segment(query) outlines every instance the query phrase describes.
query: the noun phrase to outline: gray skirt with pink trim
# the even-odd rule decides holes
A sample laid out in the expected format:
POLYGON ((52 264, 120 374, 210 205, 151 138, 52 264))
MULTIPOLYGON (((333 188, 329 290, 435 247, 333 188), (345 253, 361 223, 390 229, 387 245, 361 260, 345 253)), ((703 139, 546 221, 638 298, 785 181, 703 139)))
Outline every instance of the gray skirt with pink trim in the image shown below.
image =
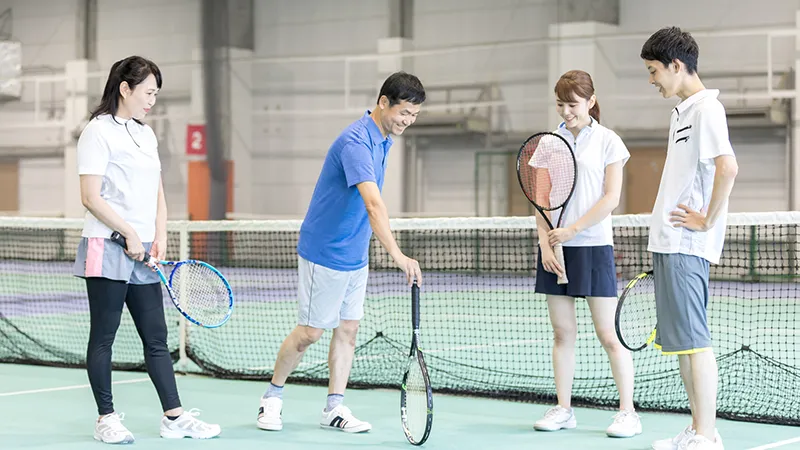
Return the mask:
MULTIPOLYGON (((83 237, 79 244, 73 271, 74 275, 81 278, 98 277, 110 279, 138 285, 159 283, 160 279, 156 273, 141 261, 135 261, 126 254, 121 246, 105 238, 87 238, 83 237)), ((153 243, 143 243, 145 249, 148 253, 153 243)))

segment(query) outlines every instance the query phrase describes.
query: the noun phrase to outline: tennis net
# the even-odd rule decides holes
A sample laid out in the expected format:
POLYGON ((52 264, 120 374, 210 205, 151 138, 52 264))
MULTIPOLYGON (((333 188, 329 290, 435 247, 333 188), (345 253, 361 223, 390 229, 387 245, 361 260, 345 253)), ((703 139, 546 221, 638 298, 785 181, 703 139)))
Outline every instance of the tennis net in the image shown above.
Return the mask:
MULTIPOLYGON (((392 229, 403 252, 419 261, 423 269, 421 342, 436 391, 538 402, 554 402, 555 396, 551 359, 552 331, 543 295, 533 294, 537 239, 534 220, 529 217, 494 218, 393 219, 392 229)), ((800 272, 800 213, 729 214, 727 238, 721 264, 711 266, 709 317, 719 368, 718 408, 721 417, 753 421, 800 425, 800 401, 791 391, 800 381, 798 276, 800 272)), ((183 325, 175 308, 166 307, 171 349, 178 368, 219 377, 268 380, 281 341, 296 324, 297 255, 295 250, 300 221, 236 221, 212 222, 169 222, 169 259, 197 258, 215 265, 230 280, 237 301, 233 316, 225 326, 211 330, 183 325)), ((83 281, 70 275, 82 225, 81 220, 0 218, 0 361, 75 367, 84 366, 89 321, 83 281)), ((396 388, 403 373, 411 333, 409 288, 385 251, 373 239, 365 314, 360 329, 350 386, 396 388)), ((605 353, 596 337, 587 305, 580 300, 576 305, 578 326, 576 375, 573 390, 575 404, 608 407, 616 406, 618 397, 605 353)), ((633 355, 636 373, 635 402, 643 410, 688 411, 675 357, 665 357, 649 348, 633 355)), ((649 216, 614 216, 615 253, 620 290, 627 279, 651 267, 651 255, 646 251, 649 216)), ((144 367, 143 349, 127 312, 114 345, 114 367, 139 370, 144 367)), ((309 349, 291 382, 327 383, 327 334, 309 349)))

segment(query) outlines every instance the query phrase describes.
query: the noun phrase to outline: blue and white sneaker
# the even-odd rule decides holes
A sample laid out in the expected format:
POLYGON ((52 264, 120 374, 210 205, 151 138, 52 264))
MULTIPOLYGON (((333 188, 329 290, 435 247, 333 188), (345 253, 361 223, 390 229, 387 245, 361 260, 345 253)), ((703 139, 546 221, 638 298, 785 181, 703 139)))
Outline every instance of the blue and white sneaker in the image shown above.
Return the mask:
POLYGON ((322 428, 338 430, 350 433, 357 433, 366 432, 372 429, 371 424, 362 421, 354 417, 348 407, 340 404, 328 413, 323 410, 320 425, 322 428))
POLYGON ((96 422, 94 434, 94 439, 109 444, 130 444, 134 442, 134 436, 121 422, 124 418, 124 413, 119 414, 114 413, 103 416, 96 422))
POLYGON ((282 406, 283 402, 281 398, 275 397, 270 397, 268 398, 261 398, 259 412, 257 420, 257 426, 261 429, 271 431, 278 431, 282 430, 282 406))
POLYGON ((209 439, 218 436, 221 432, 221 427, 216 424, 209 424, 198 419, 199 410, 193 409, 189 411, 184 411, 176 420, 171 420, 164 416, 162 416, 160 428, 160 435, 162 438, 179 439, 187 437, 195 439, 209 439))
POLYGON ((557 431, 563 429, 571 429, 576 428, 577 422, 572 408, 567 409, 560 406, 556 406, 548 410, 543 418, 534 423, 534 429, 541 431, 557 431))
POLYGON ((630 438, 642 433, 642 425, 640 417, 635 411, 627 410, 622 410, 615 415, 613 423, 608 428, 606 432, 608 437, 621 438, 630 438))

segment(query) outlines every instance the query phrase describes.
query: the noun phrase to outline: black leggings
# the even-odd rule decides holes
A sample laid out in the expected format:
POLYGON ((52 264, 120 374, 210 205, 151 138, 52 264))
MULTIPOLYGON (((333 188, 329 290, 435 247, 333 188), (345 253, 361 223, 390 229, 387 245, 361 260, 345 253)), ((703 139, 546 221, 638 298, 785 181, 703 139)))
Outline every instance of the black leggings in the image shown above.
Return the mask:
POLYGON ((123 305, 127 305, 143 344, 144 354, 147 371, 156 389, 164 412, 181 406, 176 384, 171 356, 167 344, 167 329, 160 283, 141 285, 134 285, 104 278, 86 278, 86 283, 90 309, 91 325, 87 356, 87 367, 89 379, 100 415, 105 415, 114 412, 112 397, 112 346, 120 322, 123 305))

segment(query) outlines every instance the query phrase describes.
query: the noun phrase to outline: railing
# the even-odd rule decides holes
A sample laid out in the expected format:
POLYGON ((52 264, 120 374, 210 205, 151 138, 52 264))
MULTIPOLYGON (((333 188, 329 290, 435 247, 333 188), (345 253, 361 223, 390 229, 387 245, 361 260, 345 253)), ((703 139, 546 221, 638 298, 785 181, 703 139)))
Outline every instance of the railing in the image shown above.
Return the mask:
MULTIPOLYGON (((373 80, 361 81, 354 67, 365 64, 376 65, 387 59, 408 58, 414 66, 420 61, 487 52, 522 52, 535 48, 546 49, 549 45, 591 40, 598 46, 615 45, 625 41, 644 41, 649 34, 636 33, 632 34, 597 35, 492 42, 474 45, 436 48, 381 54, 374 53, 362 54, 274 57, 259 57, 244 59, 231 58, 231 64, 248 63, 256 67, 288 67, 319 64, 331 66, 317 81, 341 72, 341 85, 330 89, 330 93, 341 98, 340 106, 329 108, 287 108, 253 111, 256 116, 294 116, 312 114, 326 115, 335 114, 349 115, 356 111, 362 111, 364 104, 359 99, 366 90, 372 96, 376 86, 373 80)), ((743 67, 732 65, 738 61, 729 61, 730 67, 717 67, 712 69, 718 73, 732 72, 731 77, 739 80, 761 78, 760 88, 755 89, 742 85, 739 92, 723 92, 722 99, 765 100, 796 97, 796 90, 776 88, 775 81, 786 69, 794 66, 794 60, 775 57, 776 40, 798 37, 798 28, 785 26, 742 29, 694 30, 692 35, 699 40, 742 38, 763 39, 766 64, 756 64, 747 76, 735 76, 743 67)), ((64 73, 21 77, 24 94, 21 102, 31 114, 20 114, 20 120, 0 123, 0 130, 64 126, 59 117, 70 81, 64 73), (44 118, 45 111, 51 118, 44 118)), ((502 86, 523 79, 546 81, 546 71, 543 67, 527 69, 502 68, 481 79, 471 80, 476 83, 489 82, 502 86)), ((537 103, 542 100, 538 96, 489 101, 480 100, 461 104, 464 108, 478 108, 537 103)), ((641 75, 642 69, 637 55, 633 55, 630 62, 608 61, 617 75, 641 75)), ((200 66, 196 61, 160 63, 163 70, 173 72, 198 70, 200 66)), ((604 100, 631 102, 652 102, 652 96, 634 95, 614 95, 604 100)), ((431 74, 425 80, 438 85, 448 83, 457 84, 460 80, 448 80, 431 74)), ((101 81, 108 75, 106 69, 88 73, 89 78, 101 81)), ((448 110, 449 104, 435 105, 434 110, 448 110)), ((149 120, 165 120, 168 116, 160 116, 149 120)), ((453 70, 441 70, 440 73, 449 73, 453 70)))

